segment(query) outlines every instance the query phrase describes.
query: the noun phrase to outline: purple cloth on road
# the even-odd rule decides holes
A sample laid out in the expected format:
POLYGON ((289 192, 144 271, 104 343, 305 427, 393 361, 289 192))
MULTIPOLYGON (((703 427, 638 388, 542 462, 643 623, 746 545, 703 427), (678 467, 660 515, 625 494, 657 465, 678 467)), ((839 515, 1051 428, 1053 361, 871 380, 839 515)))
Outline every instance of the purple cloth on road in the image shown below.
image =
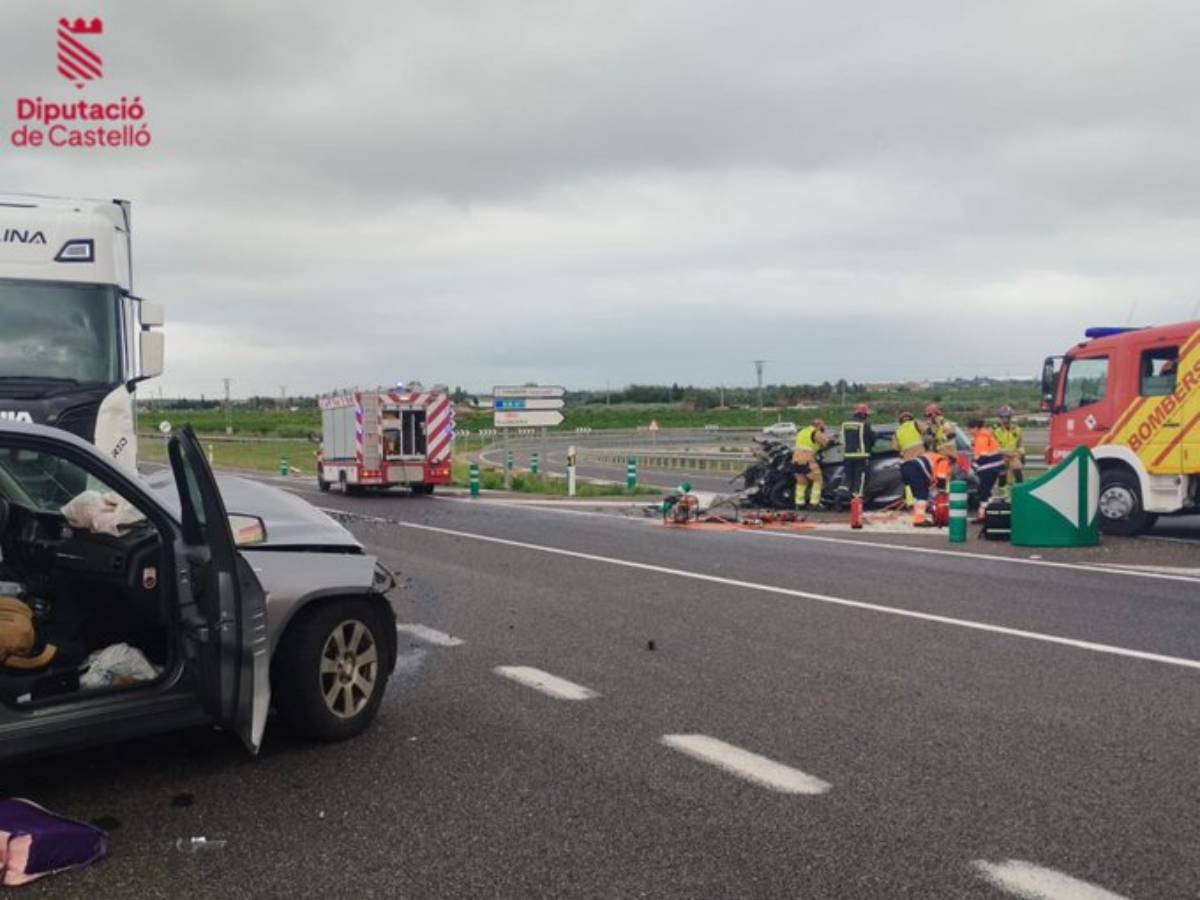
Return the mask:
POLYGON ((102 859, 107 855, 107 834, 98 828, 54 814, 27 800, 13 799, 0 801, 0 869, 4 885, 21 885, 52 873, 80 868, 102 859))

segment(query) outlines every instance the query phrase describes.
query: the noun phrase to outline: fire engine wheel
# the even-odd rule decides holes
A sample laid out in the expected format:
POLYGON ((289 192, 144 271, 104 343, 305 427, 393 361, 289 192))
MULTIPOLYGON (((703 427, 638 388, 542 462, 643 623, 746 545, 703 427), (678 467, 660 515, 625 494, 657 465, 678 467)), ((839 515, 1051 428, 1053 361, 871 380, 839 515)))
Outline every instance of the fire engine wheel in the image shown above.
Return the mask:
POLYGON ((434 485, 430 484, 415 484, 410 486, 411 492, 415 495, 428 495, 434 493, 434 485))
POLYGON ((331 486, 329 482, 324 479, 323 474, 323 470, 319 469, 317 475, 318 487, 321 492, 328 492, 331 486))
POLYGON ((365 600, 347 599, 323 603, 290 626, 274 665, 276 704, 285 720, 301 735, 319 740, 334 741, 355 736, 364 730, 375 717, 386 686, 386 655, 383 617, 365 600))
POLYGON ((1104 533, 1122 536, 1135 535, 1151 528, 1158 516, 1144 511, 1139 481, 1133 473, 1123 469, 1109 469, 1101 472, 1099 503, 1099 526, 1104 533))

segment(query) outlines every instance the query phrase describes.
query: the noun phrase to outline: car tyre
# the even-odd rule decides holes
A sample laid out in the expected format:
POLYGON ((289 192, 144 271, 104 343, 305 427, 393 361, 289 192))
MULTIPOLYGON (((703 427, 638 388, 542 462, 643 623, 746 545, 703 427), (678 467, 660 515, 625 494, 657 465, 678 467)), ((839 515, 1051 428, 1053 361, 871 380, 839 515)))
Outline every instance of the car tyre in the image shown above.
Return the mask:
POLYGON ((1099 527, 1104 533, 1119 536, 1132 536, 1148 530, 1157 519, 1157 515, 1145 511, 1139 481, 1135 474, 1125 469, 1111 468, 1101 471, 1099 493, 1099 527))
POLYGON ((768 497, 770 508, 788 510, 793 509, 795 505, 795 482, 780 478, 772 485, 768 497))
POLYGON ((366 600, 350 599, 321 604, 310 612, 301 612, 301 618, 291 625, 274 659, 275 703, 284 720, 299 734, 316 740, 337 741, 354 737, 366 729, 375 718, 389 678, 384 618, 366 600))

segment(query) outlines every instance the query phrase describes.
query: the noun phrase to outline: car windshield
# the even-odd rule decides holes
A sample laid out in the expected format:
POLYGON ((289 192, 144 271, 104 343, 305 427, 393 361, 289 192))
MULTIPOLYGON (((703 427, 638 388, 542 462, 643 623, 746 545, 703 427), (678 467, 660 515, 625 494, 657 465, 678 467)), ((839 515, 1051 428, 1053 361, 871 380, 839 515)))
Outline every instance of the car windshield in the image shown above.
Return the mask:
POLYGON ((45 511, 57 511, 74 497, 88 488, 104 492, 107 488, 78 466, 56 455, 33 450, 0 447, 0 492, 6 500, 45 511))
POLYGON ((118 292, 111 286, 0 279, 0 381, 11 379, 88 384, 111 384, 120 381, 118 292))

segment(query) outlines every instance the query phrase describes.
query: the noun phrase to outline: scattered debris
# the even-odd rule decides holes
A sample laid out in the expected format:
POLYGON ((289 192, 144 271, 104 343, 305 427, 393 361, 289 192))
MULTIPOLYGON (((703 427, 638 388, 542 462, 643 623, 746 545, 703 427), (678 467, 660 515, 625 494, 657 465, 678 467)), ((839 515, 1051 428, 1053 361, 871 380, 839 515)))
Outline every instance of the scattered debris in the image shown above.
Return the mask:
POLYGON ((177 808, 184 808, 192 806, 195 801, 194 793, 184 792, 173 796, 171 800, 171 806, 177 808))
POLYGON ((653 639, 648 641, 647 648, 650 651, 655 651, 656 647, 656 643, 653 639))
POLYGON ((121 687, 152 680, 158 677, 159 669, 149 662, 140 650, 122 642, 91 653, 84 661, 79 681, 81 688, 92 689, 113 686, 121 687))
POLYGON ((221 839, 210 839, 204 836, 194 836, 189 838, 177 838, 175 845, 177 850, 185 853, 192 854, 224 849, 228 841, 221 839))

